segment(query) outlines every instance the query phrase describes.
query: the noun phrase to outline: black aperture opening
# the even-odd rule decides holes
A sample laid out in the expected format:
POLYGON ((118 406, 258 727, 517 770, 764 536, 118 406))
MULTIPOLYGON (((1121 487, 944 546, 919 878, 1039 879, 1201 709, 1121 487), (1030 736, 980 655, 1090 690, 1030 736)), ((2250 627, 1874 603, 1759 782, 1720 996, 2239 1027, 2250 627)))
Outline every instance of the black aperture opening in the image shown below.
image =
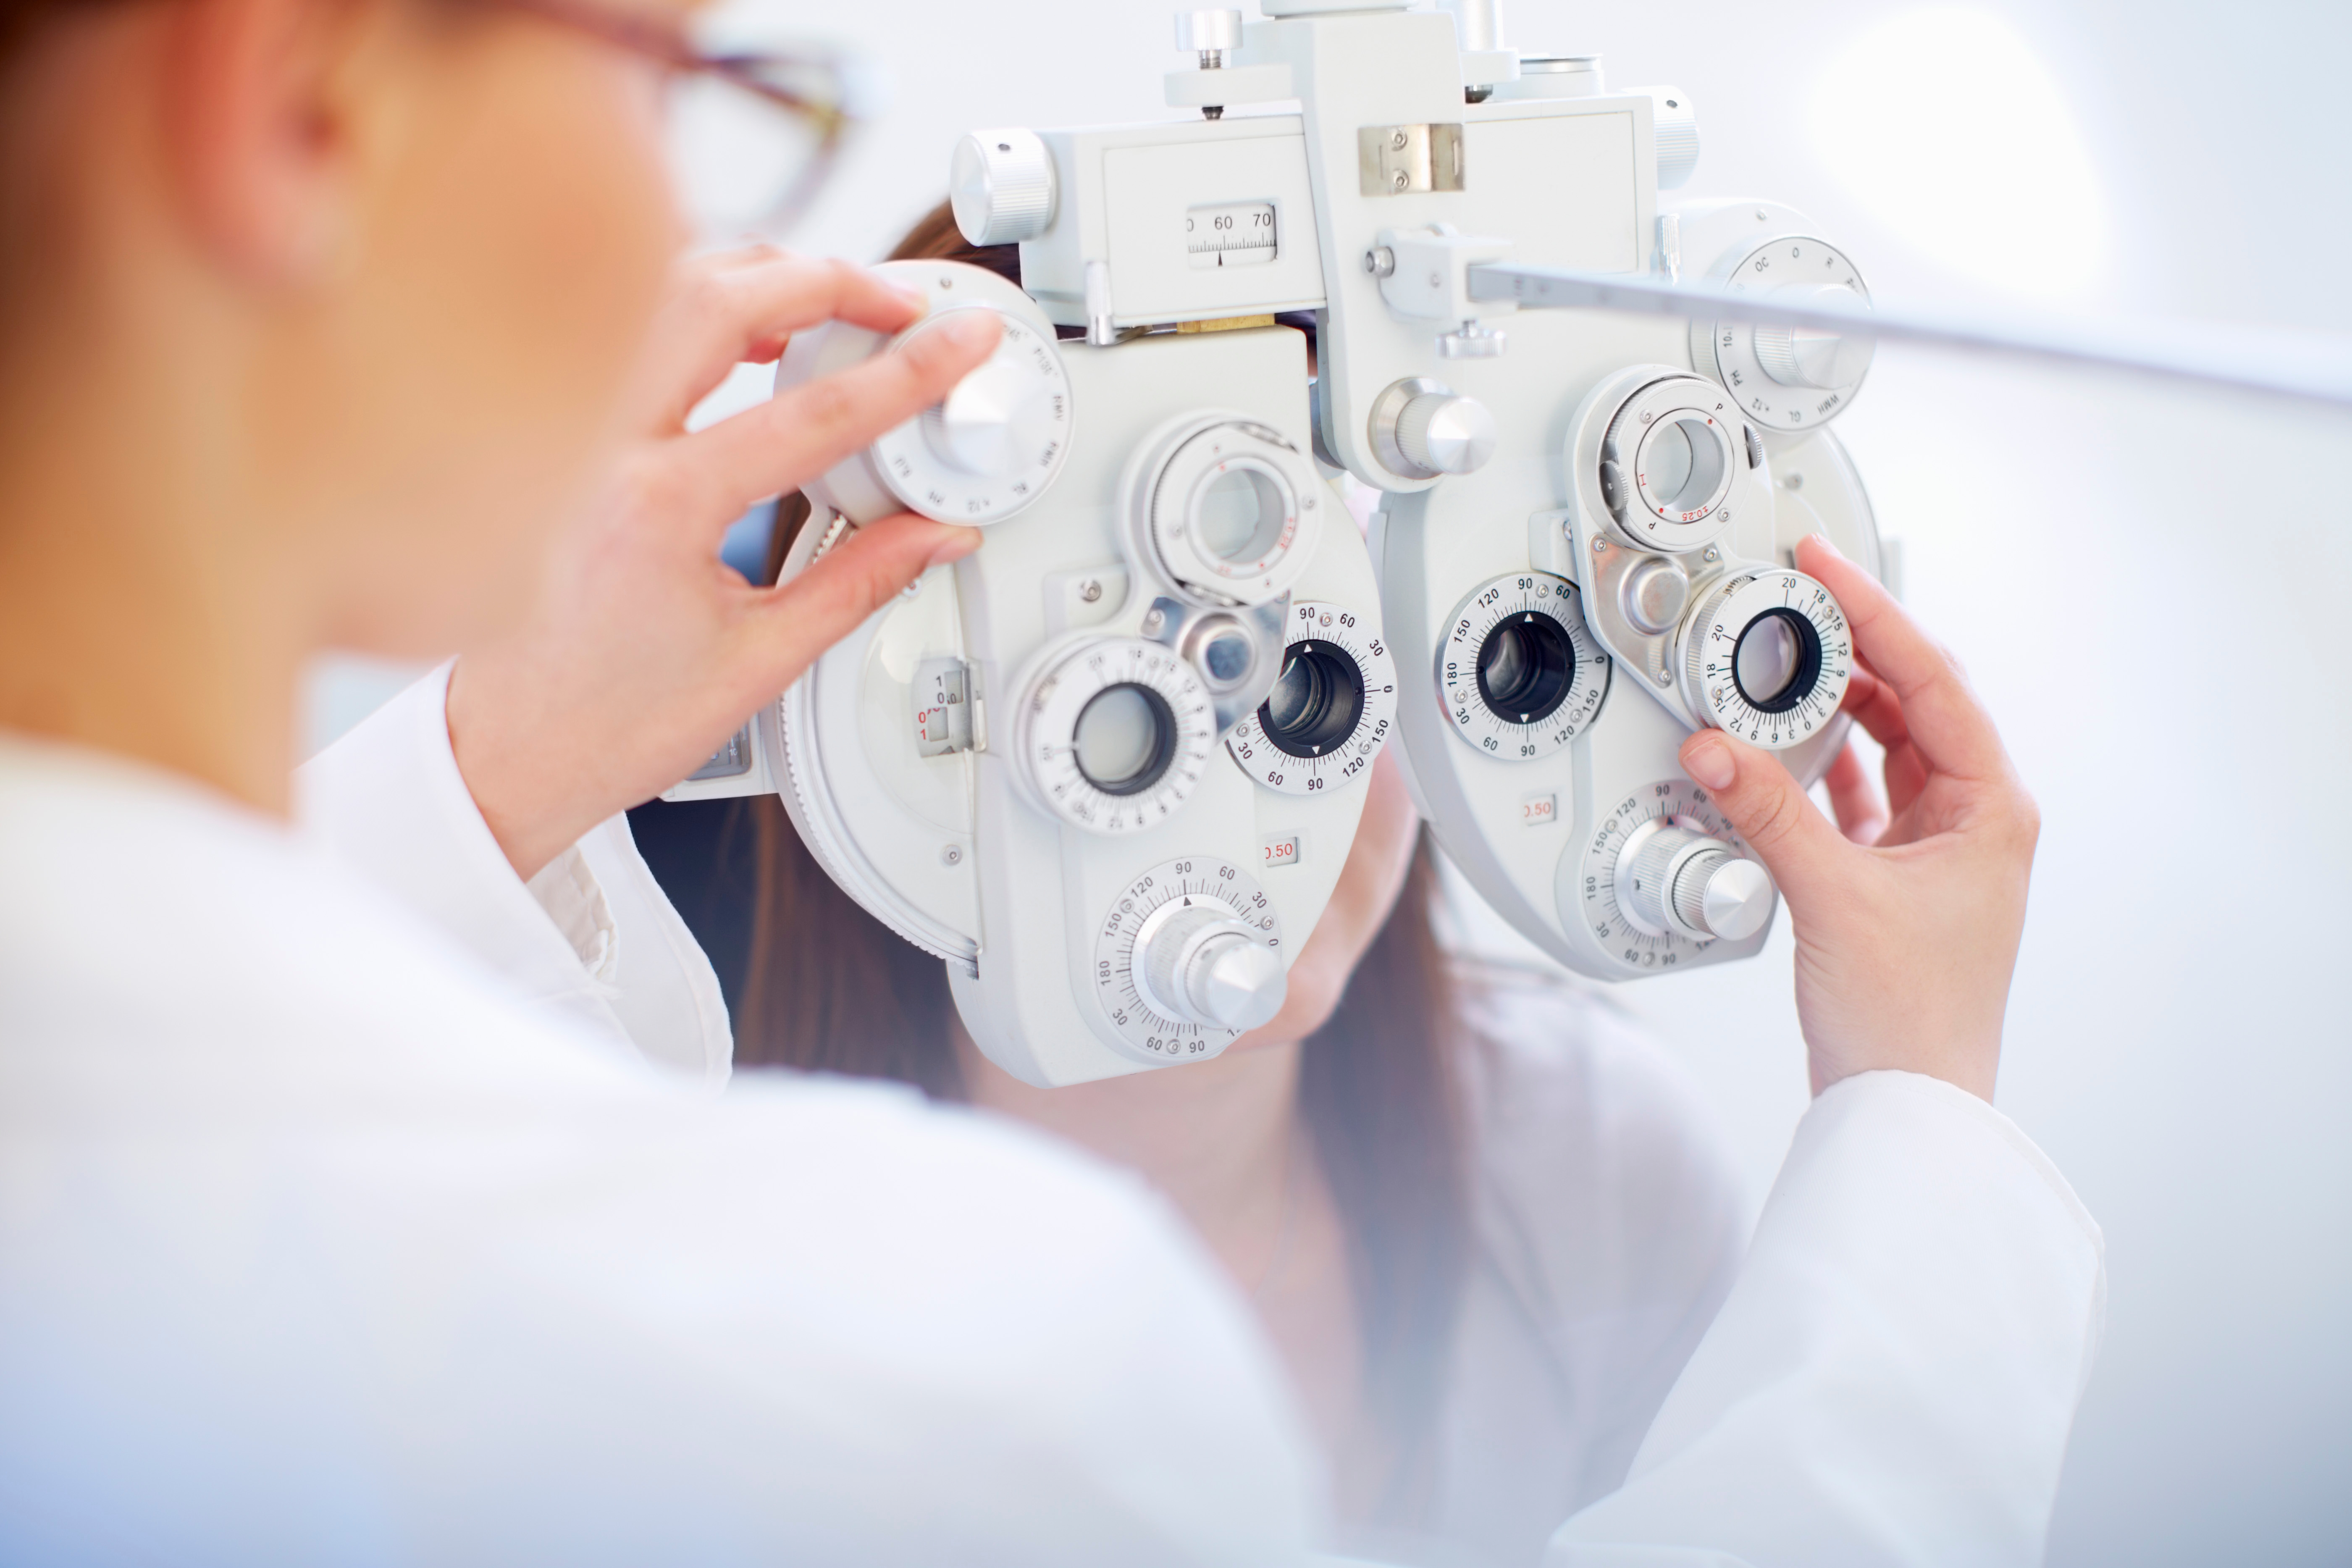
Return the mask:
POLYGON ((1287 755, 1305 758, 1323 755, 1345 742, 1354 732, 1363 710, 1365 696, 1360 666, 1345 649, 1325 640, 1307 638, 1287 647, 1282 671, 1257 715, 1269 742, 1287 755))
POLYGON ((1575 679, 1575 652, 1569 636, 1556 620, 1532 612, 1523 612, 1496 625, 1484 639, 1477 656, 1477 682, 1480 694, 1488 708, 1512 723, 1525 724, 1541 721, 1558 710, 1570 697, 1575 679))
POLYGON ((1098 691, 1080 710, 1073 731, 1075 758, 1082 776, 1097 790, 1113 796, 1133 795, 1151 788, 1164 774, 1172 760, 1177 727, 1172 710, 1164 697, 1148 686, 1121 682, 1098 691))
POLYGON ((1763 713, 1778 715, 1793 710, 1813 693, 1822 673, 1823 650, 1819 633, 1808 618, 1790 607, 1774 607, 1759 616, 1743 629, 1734 649, 1731 662, 1734 683, 1749 704, 1763 713))

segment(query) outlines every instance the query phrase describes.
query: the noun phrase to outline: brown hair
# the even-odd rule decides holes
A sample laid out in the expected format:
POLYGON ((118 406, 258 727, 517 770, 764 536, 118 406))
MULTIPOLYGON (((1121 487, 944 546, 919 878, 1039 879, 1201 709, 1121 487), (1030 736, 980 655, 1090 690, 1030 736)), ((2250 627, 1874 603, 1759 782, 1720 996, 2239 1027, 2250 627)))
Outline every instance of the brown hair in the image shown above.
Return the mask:
MULTIPOLYGON (((1454 1051, 1463 1036, 1449 973, 1433 929, 1433 859, 1425 830, 1393 911, 1356 968, 1331 1017, 1302 1047, 1299 1109, 1347 1233, 1364 1349, 1367 1401, 1396 1462, 1380 1510, 1385 1523, 1409 1526, 1430 1493, 1432 1437, 1469 1247, 1465 1160, 1454 1051)), ((757 862, 756 899, 735 1058, 739 1066, 770 1065, 896 1079, 945 1100, 964 1097, 950 1035, 952 1004, 943 965, 900 939, 839 889, 801 842, 776 798, 763 796, 752 805, 757 862)), ((944 203, 917 225, 891 258, 964 260, 1020 280, 1015 247, 967 247, 944 203)), ((782 503, 772 548, 771 578, 809 507, 798 495, 782 503)))

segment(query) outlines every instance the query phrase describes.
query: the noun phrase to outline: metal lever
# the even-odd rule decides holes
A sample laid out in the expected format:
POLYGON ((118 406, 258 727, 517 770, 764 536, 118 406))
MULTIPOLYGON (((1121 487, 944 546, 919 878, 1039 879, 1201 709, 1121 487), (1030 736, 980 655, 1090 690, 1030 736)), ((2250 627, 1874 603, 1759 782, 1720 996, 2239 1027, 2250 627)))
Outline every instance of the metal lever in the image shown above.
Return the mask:
POLYGON ((1515 301, 1522 308, 1582 308, 1822 329, 1849 334, 1960 350, 2020 355, 2149 374, 2342 406, 2352 406, 2352 346, 2297 356, 2255 336, 2173 323, 2147 325, 2044 318, 2028 322, 1973 316, 1955 310, 1886 310, 1815 299, 1800 303, 1703 283, 1675 282, 1647 274, 1596 274, 1542 265, 1497 261, 1469 265, 1466 291, 1473 301, 1515 301))

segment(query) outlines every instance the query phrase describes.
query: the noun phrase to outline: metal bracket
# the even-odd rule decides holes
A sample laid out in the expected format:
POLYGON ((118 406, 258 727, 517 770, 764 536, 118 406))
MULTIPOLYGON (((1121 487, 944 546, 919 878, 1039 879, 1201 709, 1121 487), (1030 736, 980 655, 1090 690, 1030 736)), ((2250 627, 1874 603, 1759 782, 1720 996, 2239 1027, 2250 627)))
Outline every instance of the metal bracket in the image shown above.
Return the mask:
POLYGON ((1363 196, 1461 191, 1465 187, 1462 126, 1458 121, 1419 124, 1362 127, 1359 132, 1360 190, 1363 196))

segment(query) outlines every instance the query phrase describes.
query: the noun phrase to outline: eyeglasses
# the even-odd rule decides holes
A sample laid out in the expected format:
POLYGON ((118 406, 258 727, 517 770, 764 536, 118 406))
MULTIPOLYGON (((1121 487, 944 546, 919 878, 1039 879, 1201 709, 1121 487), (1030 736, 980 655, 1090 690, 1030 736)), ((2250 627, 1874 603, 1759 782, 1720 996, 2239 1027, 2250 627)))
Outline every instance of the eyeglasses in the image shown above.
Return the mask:
POLYGON ((832 173, 847 133, 871 114, 877 95, 871 76, 850 58, 814 48, 784 52, 703 50, 668 21, 614 10, 581 0, 489 0, 611 43, 662 65, 668 71, 666 139, 674 185, 686 215, 704 238, 778 237, 803 215, 832 173))

